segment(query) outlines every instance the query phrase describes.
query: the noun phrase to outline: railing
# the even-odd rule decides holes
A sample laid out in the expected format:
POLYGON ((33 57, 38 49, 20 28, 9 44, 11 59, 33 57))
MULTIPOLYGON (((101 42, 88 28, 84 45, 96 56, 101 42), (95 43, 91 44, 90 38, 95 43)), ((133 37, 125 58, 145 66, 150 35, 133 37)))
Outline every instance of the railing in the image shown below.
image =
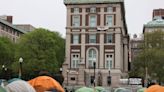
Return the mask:
POLYGON ((75 4, 88 3, 104 3, 117 2, 123 2, 125 0, 64 0, 64 3, 67 4, 75 4))

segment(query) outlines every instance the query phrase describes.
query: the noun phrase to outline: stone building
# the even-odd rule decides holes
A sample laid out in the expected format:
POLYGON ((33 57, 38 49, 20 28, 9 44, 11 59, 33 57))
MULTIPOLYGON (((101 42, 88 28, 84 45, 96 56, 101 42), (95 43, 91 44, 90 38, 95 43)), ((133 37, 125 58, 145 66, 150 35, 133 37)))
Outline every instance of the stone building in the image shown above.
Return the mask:
POLYGON ((63 86, 80 86, 84 85, 89 86, 93 86, 95 83, 95 86, 102 86, 106 87, 113 86, 119 86, 119 79, 127 77, 128 67, 128 55, 129 37, 127 29, 125 15, 124 0, 63 0, 67 10, 66 35, 66 52, 65 61, 63 64, 63 71, 64 81, 63 86))
POLYGON ((20 35, 25 33, 27 32, 23 30, 16 27, 12 24, 12 16, 0 16, 0 36, 3 37, 1 36, 6 37, 7 37, 13 41, 14 42, 18 41, 17 40, 20 36, 20 35))
POLYGON ((14 24, 14 26, 16 26, 18 28, 23 30, 27 32, 30 32, 36 29, 35 27, 29 24, 14 24))

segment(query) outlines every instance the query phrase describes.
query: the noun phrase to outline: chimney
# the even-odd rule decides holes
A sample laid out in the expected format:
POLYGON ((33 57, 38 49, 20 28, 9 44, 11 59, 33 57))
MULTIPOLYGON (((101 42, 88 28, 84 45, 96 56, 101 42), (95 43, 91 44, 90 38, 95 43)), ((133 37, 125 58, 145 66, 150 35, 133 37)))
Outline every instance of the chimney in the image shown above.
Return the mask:
POLYGON ((6 21, 12 24, 12 16, 10 16, 2 15, 4 16, 0 16, 1 19, 6 21))
POLYGON ((7 16, 7 21, 12 24, 12 16, 7 16))

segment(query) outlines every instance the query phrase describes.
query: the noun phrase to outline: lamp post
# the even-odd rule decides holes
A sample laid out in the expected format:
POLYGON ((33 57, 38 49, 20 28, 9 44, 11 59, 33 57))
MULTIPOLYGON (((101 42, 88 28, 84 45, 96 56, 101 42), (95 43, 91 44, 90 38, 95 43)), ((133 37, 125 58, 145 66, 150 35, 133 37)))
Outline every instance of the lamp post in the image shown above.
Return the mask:
POLYGON ((4 78, 5 75, 4 72, 5 74, 5 65, 2 65, 2 76, 4 80, 5 76, 4 78))
POLYGON ((108 84, 110 87, 111 83, 111 73, 109 69, 108 73, 109 73, 108 80, 108 84))
POLYGON ((76 80, 76 85, 78 85, 78 76, 79 72, 76 72, 77 79, 76 80))
POLYGON ((60 74, 62 74, 62 68, 60 68, 60 74))
POLYGON ((96 66, 96 62, 94 60, 93 64, 94 68, 94 88, 95 86, 95 72, 96 66))
POLYGON ((98 71, 98 86, 102 86, 101 79, 101 71, 98 71))
POLYGON ((22 68, 23 58, 21 56, 19 59, 19 78, 23 77, 22 76, 22 68))

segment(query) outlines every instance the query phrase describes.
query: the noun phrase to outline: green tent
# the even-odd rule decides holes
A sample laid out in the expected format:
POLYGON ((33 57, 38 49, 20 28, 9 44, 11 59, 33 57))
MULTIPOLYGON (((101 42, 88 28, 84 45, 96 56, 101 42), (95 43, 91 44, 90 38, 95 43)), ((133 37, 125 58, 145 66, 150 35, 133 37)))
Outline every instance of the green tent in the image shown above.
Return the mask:
POLYGON ((98 92, 95 88, 95 90, 92 88, 86 87, 82 87, 78 89, 74 92, 98 92))
POLYGON ((102 86, 98 86, 94 88, 99 92, 106 92, 105 88, 101 87, 102 86))
POLYGON ((145 92, 143 91, 147 88, 140 88, 142 89, 138 89, 137 92, 145 92))
POLYGON ((117 88, 113 91, 116 92, 133 92, 131 90, 124 88, 117 88))
POLYGON ((0 85, 0 92, 6 92, 6 90, 2 87, 0 85))

